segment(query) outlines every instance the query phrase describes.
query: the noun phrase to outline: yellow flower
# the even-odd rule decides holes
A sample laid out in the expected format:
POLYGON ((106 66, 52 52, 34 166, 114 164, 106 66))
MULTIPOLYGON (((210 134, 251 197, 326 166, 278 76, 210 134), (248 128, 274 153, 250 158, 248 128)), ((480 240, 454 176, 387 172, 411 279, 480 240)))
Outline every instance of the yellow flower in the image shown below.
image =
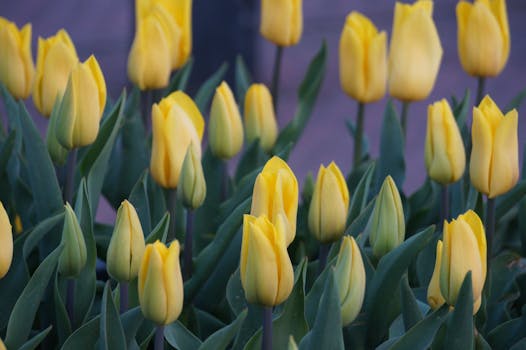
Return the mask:
POLYGON ((379 258, 386 254, 398 246, 404 241, 405 233, 405 221, 402 203, 398 190, 394 181, 391 176, 387 176, 383 183, 379 193, 377 197, 371 218, 370 227, 370 234, 369 239, 375 256, 379 258))
POLYGON ((125 199, 121 204, 118 210, 114 229, 107 252, 107 270, 110 276, 119 281, 131 281, 137 276, 145 248, 145 242, 142 227, 136 211, 132 204, 125 199))
POLYGON ((267 162, 262 171, 257 177, 254 185, 250 215, 257 216, 266 215, 275 226, 282 220, 285 224, 285 238, 287 247, 293 241, 296 233, 296 226, 298 203, 298 183, 294 174, 286 162, 275 155, 267 162))
POLYGON ((69 76, 72 69, 78 62, 78 58, 74 44, 66 31, 62 29, 53 36, 46 39, 39 38, 35 80, 33 87, 33 101, 38 111, 43 115, 47 117, 50 115, 57 97, 62 98, 67 85, 69 76))
POLYGON ((461 178, 465 169, 465 152, 462 138, 457 124, 453 116, 450 106, 446 100, 442 99, 428 107, 428 118, 425 149, 425 160, 427 172, 432 179, 442 184, 449 184, 455 182, 461 178))
POLYGON ((65 207, 65 216, 62 234, 62 238, 61 242, 64 246, 58 262, 58 269, 61 274, 67 277, 72 277, 77 276, 84 267, 87 259, 87 251, 83 234, 75 213, 68 202, 65 207))
POLYGON ((387 75, 387 58, 386 35, 385 31, 379 32, 375 26, 368 18, 361 14, 353 11, 347 18, 340 38, 339 51, 340 79, 342 88, 346 94, 360 102, 365 103, 373 102, 380 99, 385 95, 387 75))
POLYGON ((88 145, 94 142, 98 134, 100 121, 102 116, 106 101, 106 86, 103 74, 96 58, 92 55, 83 63, 77 63, 71 72, 64 96, 61 102, 55 127, 56 135, 57 139, 64 148, 69 149, 88 145))
POLYGON ((519 176, 518 131, 518 114, 515 109, 509 112, 504 116, 499 108, 490 97, 486 96, 481 102, 479 106, 473 108, 472 141, 473 145, 470 162, 470 176, 473 186, 480 192, 485 194, 490 198, 506 193, 517 183, 519 176))
POLYGON ((176 91, 152 106, 152 152, 150 165, 150 169, 153 179, 164 188, 176 188, 178 184, 182 166, 187 149, 191 142, 196 146, 198 157, 201 158, 201 150, 200 145, 204 129, 204 120, 199 110, 192 99, 182 91, 176 91))
POLYGON ((358 315, 364 299, 366 283, 366 276, 361 254, 358 246, 353 237, 348 236, 344 236, 342 241, 335 268, 335 279, 337 283, 341 309, 342 324, 344 327, 351 323, 358 315))
POLYGON ((294 275, 292 265, 287 250, 285 239, 285 227, 280 220, 275 227, 265 215, 258 217, 244 214, 242 244, 241 248, 240 267, 241 280, 247 302, 268 306, 272 306, 280 304, 287 299, 293 289, 294 275))
POLYGON ((435 25, 432 18, 433 2, 429 0, 418 0, 413 5, 396 2, 389 58, 389 91, 392 96, 403 101, 412 101, 425 99, 430 93, 434 85, 439 69, 443 51, 435 25))
POLYGON ((210 149, 214 155, 225 160, 231 158, 239 152, 243 144, 243 128, 240 113, 232 92, 227 83, 223 81, 216 90, 212 103, 210 114, 209 127, 208 133, 210 149))
POLYGON ((303 27, 302 0, 261 0, 261 15, 260 32, 266 39, 279 46, 291 46, 297 44, 301 37, 303 27))
POLYGON ((189 59, 192 49, 192 0, 160 0, 159 3, 163 5, 167 9, 177 26, 177 40, 174 44, 174 48, 172 52, 172 69, 177 69, 183 66, 189 59))
POLYGON ((267 87, 263 84, 252 84, 247 91, 245 96, 244 113, 245 128, 247 140, 249 142, 259 139, 262 149, 269 153, 277 140, 278 130, 272 97, 267 87))
POLYGON ((460 1, 456 8, 458 28, 458 48, 460 60, 463 68, 469 75, 484 77, 492 77, 498 75, 504 68, 508 59, 510 50, 510 35, 505 0, 476 0, 473 4, 466 1, 460 1))
POLYGON ((190 209, 195 209, 201 206, 205 199, 206 195, 206 184, 201 161, 199 147, 192 143, 191 143, 187 150, 187 152, 183 162, 180 180, 181 184, 179 193, 178 194, 182 201, 184 206, 190 209))
POLYGON ((467 273, 471 271, 474 304, 473 309, 473 315, 477 312, 480 306, 481 300, 481 295, 486 277, 486 239, 483 225, 477 214, 474 211, 470 210, 449 223, 444 222, 443 245, 440 272, 440 290, 444 298, 448 304, 454 306, 456 302, 462 284, 467 273))
POLYGON ((6 350, 5 344, 3 342, 1 338, 0 339, 0 350, 6 350))
POLYGON ((152 244, 147 245, 143 256, 138 278, 138 288, 139 300, 142 312, 146 318, 154 322, 159 325, 165 325, 174 322, 179 316, 182 310, 184 294, 182 278, 179 261, 180 247, 178 241, 174 240, 168 248, 162 243, 158 241, 152 244))
POLYGON ((0 52, 0 81, 5 85, 10 93, 17 99, 24 99, 28 97, 31 91, 34 73, 34 65, 32 57, 31 46, 32 27, 29 23, 23 26, 19 32, 16 24, 0 16, 0 47, 2 48, 0 52))
POLYGON ((9 220, 8 216, 2 203, 0 201, 0 279, 4 277, 8 272, 12 261, 13 255, 13 244, 12 227, 9 220))
POLYGON ((327 243, 336 241, 343 235, 347 218, 349 203, 349 191, 344 177, 337 165, 332 161, 326 169, 323 165, 320 166, 309 210, 308 219, 308 225, 311 232, 317 240, 323 243, 327 243))
POLYGON ((427 299, 428 303, 432 309, 436 309, 443 305, 445 301, 440 290, 440 274, 442 255, 443 244, 441 240, 437 241, 436 253, 436 257, 435 264, 433 272, 432 277, 429 284, 427 294, 427 299))

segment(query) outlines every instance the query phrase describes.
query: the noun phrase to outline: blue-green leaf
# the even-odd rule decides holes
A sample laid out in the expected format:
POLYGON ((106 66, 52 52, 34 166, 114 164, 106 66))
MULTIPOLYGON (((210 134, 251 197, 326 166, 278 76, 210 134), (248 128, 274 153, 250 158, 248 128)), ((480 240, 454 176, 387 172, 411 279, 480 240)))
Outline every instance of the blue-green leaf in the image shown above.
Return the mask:
POLYGON ((208 110, 208 105, 214 94, 217 87, 221 82, 228 68, 228 63, 224 62, 217 71, 202 84, 195 96, 194 100, 202 114, 207 114, 208 110))
POLYGON ((24 242, 23 247, 23 256, 26 261, 29 255, 38 245, 42 240, 59 222, 63 221, 64 216, 64 212, 62 209, 61 212, 42 221, 38 225, 34 227, 28 235, 24 242))
POLYGON ((166 237, 167 237, 170 220, 170 214, 166 213, 156 226, 152 231, 147 237, 145 241, 146 241, 147 244, 152 243, 153 243, 158 240, 164 242, 166 242, 166 237))
POLYGON ((241 111, 243 111, 244 105, 245 95, 252 81, 252 78, 242 56, 238 55, 236 58, 235 74, 236 88, 236 97, 241 111))
POLYGON ((473 295, 472 288, 471 271, 466 274, 466 276, 460 289, 454 311, 452 313, 448 321, 447 328, 447 332, 445 340, 445 349, 472 349, 474 344, 473 319, 473 295))
POLYGON ((374 162, 368 166, 366 170, 355 189, 350 189, 354 192, 351 200, 348 219, 348 224, 352 223, 356 219, 366 206, 369 199, 369 192, 374 172, 375 166, 374 162))
POLYGON ((46 337, 48 335, 52 328, 52 326, 49 326, 22 345, 19 349, 20 350, 32 350, 37 348, 40 344, 46 337))
POLYGON ((164 329, 164 336, 167 342, 173 347, 180 350, 189 350, 198 349, 202 344, 200 340, 193 334, 181 323, 181 322, 177 321, 168 325, 164 329))
POLYGON ((62 345, 62 350, 94 349, 96 345, 99 338, 100 319, 100 315, 98 315, 92 319, 84 324, 74 332, 70 336, 65 342, 63 346, 62 345))
POLYGON ((135 341, 135 337, 137 332, 139 328, 142 324, 144 320, 141 310, 139 306, 133 308, 128 310, 120 316, 120 319, 128 347, 129 349, 131 344, 135 341))
POLYGON ((222 350, 227 348, 238 331, 247 315, 247 310, 243 310, 231 324, 219 330, 210 336, 203 342, 199 348, 199 350, 222 350))
POLYGON ((103 292, 100 317, 100 341, 99 345, 104 349, 108 350, 113 349, 125 349, 127 343, 125 339, 124 333, 118 312, 113 300, 109 282, 107 281, 103 292))
POLYGON ((194 62, 193 57, 190 57, 184 66, 177 70, 173 76, 167 88, 163 92, 162 96, 167 96, 174 91, 183 90, 183 92, 186 88, 191 74, 194 62))
POLYGON ((401 297, 402 313, 405 330, 407 331, 424 318, 418 306, 418 304, 414 294, 409 285, 407 274, 404 275, 400 283, 401 289, 401 297))
POLYGON ((151 230, 151 221, 150 206, 148 194, 148 170, 145 170, 136 183, 131 192, 129 196, 129 200, 135 208, 139 217, 144 234, 148 234, 151 230))

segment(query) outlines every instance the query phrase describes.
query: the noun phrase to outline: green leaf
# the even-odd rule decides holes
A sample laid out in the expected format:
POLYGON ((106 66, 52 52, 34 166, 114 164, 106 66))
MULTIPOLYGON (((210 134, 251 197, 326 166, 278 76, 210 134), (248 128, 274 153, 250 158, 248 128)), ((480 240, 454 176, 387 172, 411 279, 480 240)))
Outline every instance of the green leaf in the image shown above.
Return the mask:
POLYGON ((237 350, 243 349, 246 344, 251 337, 261 328, 263 316, 263 308, 260 306, 252 304, 248 304, 248 314, 243 323, 240 329, 237 333, 232 349, 237 350))
POLYGON ((173 76, 167 88, 163 90, 162 96, 167 96, 173 92, 180 90, 184 91, 186 89, 192 70, 194 62, 193 57, 190 57, 186 64, 178 70, 176 72, 173 76))
POLYGON ((521 180, 517 185, 513 187, 510 191, 503 195, 496 198, 496 217, 501 218, 516 205, 518 204, 521 199, 526 198, 526 180, 521 180))
POLYGON ((166 243, 166 237, 167 237, 170 220, 170 214, 166 213, 156 226, 152 231, 147 237, 145 241, 147 243, 145 244, 153 243, 158 240, 162 242, 166 243))
POLYGON ((352 223, 356 219, 366 206, 369 198, 369 192, 371 185, 372 178, 374 173, 375 163, 373 162, 368 166, 366 170, 355 189, 353 189, 353 195, 351 199, 348 219, 348 223, 352 223))
POLYGON ((124 333, 118 312, 113 300, 109 282, 107 281, 103 292, 101 308, 100 329, 99 333, 102 341, 99 343, 103 349, 125 349, 127 343, 125 339, 124 333))
POLYGON ((490 332, 487 337, 487 342, 491 345, 492 349, 501 350, 510 349, 512 345, 516 343, 521 340, 525 336, 526 332, 526 315, 524 312, 521 317, 510 320, 501 324, 490 332))
POLYGON ((126 340, 126 344, 128 344, 128 348, 130 348, 131 344, 135 341, 135 337, 139 328, 142 324, 144 320, 141 309, 138 306, 128 310, 120 316, 120 319, 126 340))
POLYGON ((368 238, 368 234, 362 234, 365 230, 373 210, 376 198, 372 199, 367 205, 347 228, 344 235, 349 235, 355 237, 361 235, 358 241, 361 245, 365 244, 365 240, 368 238))
POLYGON ((203 83, 196 94, 194 100, 202 114, 207 114, 208 110, 208 105, 214 94, 217 87, 221 82, 228 68, 228 64, 225 62, 220 66, 218 70, 203 83))
POLYGON ((402 279, 400 283, 401 291, 401 297, 402 313, 405 330, 407 331, 423 319, 423 317, 414 294, 409 285, 407 274, 404 274, 402 279))
POLYGON ((23 247, 23 252, 24 260, 28 259, 29 255, 38 245, 43 239, 58 223, 63 221, 64 217, 64 212, 62 209, 61 212, 42 221, 38 225, 34 227, 28 235, 24 242, 23 247))
POLYGON ((37 348, 50 332, 52 328, 52 326, 47 327, 47 328, 36 335, 20 347, 19 350, 32 350, 37 348))
POLYGON ((454 311, 452 313, 447 325, 447 332, 445 340, 445 349, 472 349, 474 345, 473 318, 473 299, 471 273, 471 271, 466 274, 466 276, 460 289, 454 311))
POLYGON ((309 120, 325 75, 327 52, 326 42, 323 42, 321 47, 317 54, 311 61, 304 78, 298 90, 298 103, 296 112, 293 119, 287 125, 279 134, 278 138, 273 150, 274 154, 282 153, 290 144, 296 144, 309 120))
POLYGON ((267 154, 260 148, 259 138, 250 144, 245 150, 238 163, 235 175, 235 182, 238 183, 245 176, 249 174, 256 169, 258 169, 263 166, 269 158, 267 154))
POLYGON ((5 343, 8 349, 16 349, 22 346, 28 337, 39 306, 43 298, 50 279, 53 272, 56 267, 63 246, 61 245, 50 254, 43 261, 36 270, 18 299, 14 307, 10 316, 6 334, 5 343))
POLYGON ((148 194, 148 175, 149 171, 145 170, 136 183, 131 192, 129 196, 129 200, 136 210, 139 217, 144 234, 148 234, 151 230, 151 219, 150 206, 148 194))
POLYGON ((518 109, 526 97, 526 89, 522 89, 510 102, 503 110, 506 114, 509 110, 510 111, 513 109, 518 109))
POLYGON ((471 95, 469 89, 466 89, 464 95, 463 99, 457 104, 452 104, 453 109, 453 113, 455 117, 459 129, 465 128, 468 115, 471 109, 470 99, 471 95))
POLYGON ((164 329, 164 336, 167 342, 173 347, 180 350, 187 350, 198 349, 202 344, 200 340, 193 334, 181 323, 181 322, 177 321, 168 325, 164 329))
POLYGON ((12 154, 15 142, 16 132, 15 130, 12 130, 9 134, 6 140, 4 141, 0 150, 0 179, 2 179, 4 172, 6 169, 9 160, 12 154))
POLYGON ((231 275, 227 284, 226 293, 226 298, 229 305, 234 315, 238 315, 246 309, 247 305, 245 298, 243 289, 240 278, 240 273, 239 268, 231 275))
POLYGON ((98 315, 92 319, 84 324, 74 332, 71 335, 65 342, 63 346, 62 345, 62 350, 95 349, 99 336, 100 315, 98 315))
POLYGON ((199 348, 201 350, 215 350, 226 349, 240 328, 247 315, 247 310, 243 310, 231 324, 219 330, 210 336, 203 342, 199 348))
POLYGON ((58 336, 59 346, 63 344, 65 340, 69 337, 72 331, 68 313, 62 295, 61 290, 66 290, 66 284, 64 278, 61 278, 57 270, 55 274, 55 278, 53 295, 54 299, 55 313, 56 322, 55 325, 56 331, 58 336))
POLYGON ((242 56, 238 55, 236 58, 235 75, 236 97, 241 111, 243 111, 244 105, 245 95, 252 81, 252 78, 242 56))

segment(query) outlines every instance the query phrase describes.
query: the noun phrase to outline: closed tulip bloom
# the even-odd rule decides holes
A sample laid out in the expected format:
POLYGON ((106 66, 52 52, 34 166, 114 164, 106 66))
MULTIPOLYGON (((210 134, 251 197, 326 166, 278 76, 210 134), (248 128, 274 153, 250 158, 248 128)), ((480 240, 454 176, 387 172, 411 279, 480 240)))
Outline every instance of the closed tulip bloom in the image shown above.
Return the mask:
POLYGON ((347 218, 349 203, 349 191, 344 177, 337 165, 332 161, 328 167, 320 166, 308 214, 308 225, 311 232, 317 240, 323 243, 327 243, 337 241, 343 235, 347 218))
POLYGON ((277 140, 278 130, 272 97, 267 87, 263 84, 252 84, 247 91, 245 96, 244 113, 244 118, 247 141, 252 142, 258 138, 262 149, 269 153, 277 140))
POLYGON ((427 294, 427 299, 428 303, 432 309, 437 309, 445 303, 445 301, 440 290, 440 274, 442 255, 443 242, 440 239, 437 243, 436 252, 436 257, 435 264, 433 272, 432 277, 429 284, 427 294))
POLYGON ((186 208, 193 209, 200 207, 204 201, 206 196, 206 184, 203 170, 201 162, 199 146, 197 146, 193 143, 191 143, 187 150, 186 156, 183 162, 180 180, 181 185, 178 194, 186 208))
POLYGON ((390 49, 389 60, 389 76, 388 81, 390 94, 394 97, 403 101, 413 101, 425 99, 430 93, 434 85, 439 69, 443 52, 439 36, 432 18, 433 2, 429 0, 419 0, 413 4, 396 3, 390 49))
POLYGON ((199 110, 192 99, 182 91, 176 91, 163 99, 152 107, 152 152, 151 156, 150 169, 153 179, 164 188, 176 188, 178 184, 181 170, 188 146, 192 143, 196 146, 196 152, 199 158, 201 157, 201 150, 200 146, 202 137, 204 130, 204 120, 199 110))
POLYGON ((106 86, 103 74, 95 57, 92 55, 83 63, 77 63, 71 72, 66 90, 62 99, 55 127, 57 139, 64 148, 70 149, 89 145, 94 142, 98 134, 100 122, 106 101, 106 86))
POLYGON ((61 243, 64 247, 59 258, 58 269, 61 274, 67 277, 76 277, 84 267, 87 259, 87 251, 84 237, 75 213, 68 202, 65 207, 65 215, 61 243))
POLYGON ((182 278, 179 261, 180 248, 178 240, 174 240, 169 247, 158 241, 152 244, 147 245, 143 256, 138 278, 138 288, 139 300, 142 312, 145 317, 159 325, 165 325, 174 322, 179 316, 182 310, 184 294, 182 278))
POLYGON ((208 133, 210 149, 215 156, 224 159, 230 159, 240 151, 243 144, 243 127, 239 110, 232 92, 227 83, 223 81, 217 89, 213 98, 210 114, 209 127, 208 133))
POLYGON ((298 183, 295 175, 285 161, 275 155, 267 162, 255 181, 252 198, 251 210, 250 214, 254 216, 266 215, 273 224, 277 225, 280 220, 285 221, 286 230, 285 235, 286 245, 288 246, 294 239, 296 232, 296 224, 299 194, 298 187, 298 183))
POLYGON ((379 32, 375 26, 368 18, 361 14, 353 11, 347 18, 340 38, 339 55, 340 79, 342 88, 346 94, 360 102, 365 103, 373 102, 379 100, 385 95, 387 76, 387 41, 385 31, 379 32))
POLYGON ((244 214, 243 223, 243 232, 240 262, 240 272, 242 285, 245 292, 246 300, 251 303, 267 306, 272 306, 280 304, 287 299, 293 289, 294 275, 292 265, 287 249, 285 238, 286 230, 284 223, 280 220, 277 225, 273 225, 265 215, 258 217, 244 214))
POLYGON ((53 36, 46 39, 39 38, 35 80, 33 87, 33 101, 38 111, 43 115, 47 117, 50 115, 57 97, 61 98, 67 86, 69 76, 71 71, 78 61, 77 53, 74 44, 66 31, 62 29, 53 36))
POLYGON ((430 178, 442 184, 449 184, 458 181, 463 175, 465 168, 465 153, 463 141, 459 129, 448 102, 444 98, 428 107, 428 117, 425 150, 425 158, 426 168, 430 178))
POLYGON ((279 46, 291 46, 297 44, 301 37, 303 27, 302 0, 261 0, 261 15, 260 32, 264 38, 279 46))
POLYGON ((110 276, 119 281, 124 281, 128 282, 137 277, 142 258, 145 248, 145 242, 142 227, 136 211, 132 204, 125 199, 121 204, 117 213, 116 222, 107 252, 107 270, 110 276))
POLYGON ((353 237, 348 236, 344 236, 342 241, 335 268, 335 278, 337 283, 341 309, 342 324, 344 327, 351 323, 358 315, 364 299, 366 283, 366 276, 361 254, 358 246, 353 237))
POLYGON ((398 190, 394 181, 391 176, 387 176, 383 183, 379 193, 377 197, 371 218, 370 227, 370 234, 369 239, 375 256, 379 258, 386 254, 398 246, 404 241, 405 233, 405 221, 402 203, 398 190))
POLYGON ((177 69, 183 66, 189 59, 192 49, 192 0, 160 0, 159 3, 163 5, 167 9, 177 26, 177 39, 174 43, 174 47, 172 53, 172 69, 177 69))
POLYGON ((12 261, 13 255, 13 244, 12 227, 9 220, 7 213, 2 203, 0 201, 0 279, 4 277, 8 272, 12 261))
POLYGON ((17 99, 25 99, 30 95, 34 76, 34 65, 32 57, 31 46, 32 27, 31 24, 24 25, 20 31, 17 27, 16 24, 0 16, 0 47, 2 48, 0 52, 0 80, 7 88, 10 93, 17 99))
POLYGON ((458 2, 456 10, 458 27, 458 50, 461 63, 464 70, 469 74, 473 76, 486 77, 493 77, 499 74, 505 66, 509 56, 510 48, 510 35, 505 0, 477 0, 473 3, 462 1, 458 2))
POLYGON ((490 97, 486 96, 481 102, 479 106, 473 108, 472 141, 472 150, 470 162, 470 176, 473 186, 480 192, 485 194, 490 198, 506 193, 517 184, 519 176, 518 126, 518 112, 514 109, 504 116, 499 108, 490 97))
POLYGON ((481 303, 481 296, 486 277, 486 238, 483 224, 477 214, 474 211, 470 210, 449 223, 444 222, 443 245, 440 272, 440 290, 444 298, 448 304, 454 306, 456 303, 461 286, 467 273, 471 271, 474 304, 473 309, 473 315, 477 312, 481 303))

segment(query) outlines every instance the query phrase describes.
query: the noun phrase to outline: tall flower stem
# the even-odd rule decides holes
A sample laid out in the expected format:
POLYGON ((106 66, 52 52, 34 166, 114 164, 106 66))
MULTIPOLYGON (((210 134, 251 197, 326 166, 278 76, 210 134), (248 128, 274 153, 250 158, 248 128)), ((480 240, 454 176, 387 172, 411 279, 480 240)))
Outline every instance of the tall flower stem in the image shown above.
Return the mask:
POLYGON ((66 307, 70 323, 72 329, 75 329, 74 324, 74 303, 75 283, 75 279, 71 278, 67 280, 67 286, 66 303, 66 307))
POLYGON ((154 350, 163 350, 164 348, 164 325, 157 325, 156 330, 154 344, 154 350))
POLYGON ((492 254, 492 246, 493 238, 495 231, 495 211, 496 207, 494 198, 488 198, 487 200, 486 215, 485 219, 487 247, 487 270, 489 276, 490 266, 490 262, 492 254))
POLYGON ((365 104, 359 101, 358 107, 356 127, 354 141, 354 147, 353 164, 355 169, 360 165, 362 158, 362 154, 363 150, 362 149, 363 138, 364 124, 364 118, 365 104))
POLYGON ((326 243, 321 243, 320 246, 318 260, 318 274, 321 274, 325 268, 327 263, 328 254, 330 249, 330 243, 324 244, 326 243))
POLYGON ((479 105, 483 98, 484 97, 485 89, 486 78, 484 77, 478 77, 477 80, 477 90, 476 105, 479 105))
POLYGON ((403 102, 402 102, 401 121, 402 130, 403 132, 404 140, 406 140, 407 136, 407 123, 409 106, 410 102, 405 101, 403 102))
POLYGON ((66 164, 66 175, 63 196, 64 201, 68 202, 68 203, 72 204, 73 200, 74 180, 76 160, 77 158, 77 149, 75 148, 69 152, 66 164))
POLYGON ((151 109, 153 102, 153 90, 146 90, 141 93, 141 116, 143 123, 145 131, 145 133, 148 137, 151 127, 151 120, 150 115, 151 109))
POLYGON ((175 189, 167 189, 167 208, 169 212, 170 216, 170 221, 168 234, 167 241, 168 242, 172 241, 176 236, 176 222, 177 210, 176 206, 177 196, 177 190, 175 189))
POLYGON ((193 260, 192 262, 193 252, 193 231, 192 233, 193 213, 189 207, 187 210, 186 227, 186 232, 184 246, 183 266, 184 270, 183 271, 183 276, 184 280, 190 279, 192 274, 192 268, 193 260))
POLYGON ((263 315, 263 330, 262 345, 261 349, 264 350, 272 350, 272 307, 270 306, 264 306, 263 315))
POLYGON ((449 185, 445 184, 441 186, 441 212, 440 210, 441 220, 438 226, 442 226, 445 220, 448 220, 449 216, 449 191, 448 186, 449 185))
POLYGON ((273 98, 274 106, 276 112, 278 108, 279 86, 280 74, 283 50, 283 46, 276 46, 276 51, 274 64, 273 71, 271 86, 271 93, 273 98))
POLYGON ((124 281, 120 281, 122 282, 119 282, 120 298, 120 312, 121 314, 125 313, 128 309, 129 290, 128 289, 128 282, 124 281))

